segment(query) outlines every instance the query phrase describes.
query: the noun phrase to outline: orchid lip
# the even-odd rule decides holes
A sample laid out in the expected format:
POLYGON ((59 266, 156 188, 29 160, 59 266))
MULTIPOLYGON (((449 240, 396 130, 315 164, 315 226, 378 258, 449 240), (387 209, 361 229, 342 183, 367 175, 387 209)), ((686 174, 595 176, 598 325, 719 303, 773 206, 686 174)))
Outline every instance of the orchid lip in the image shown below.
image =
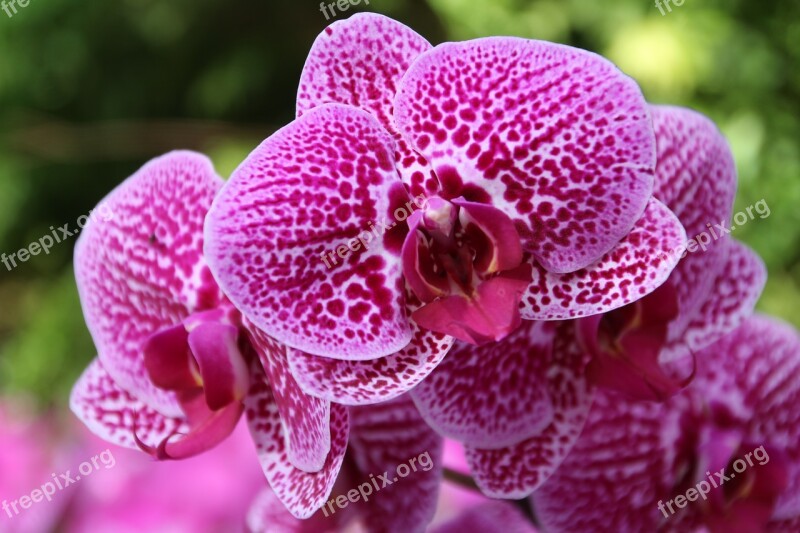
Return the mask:
POLYGON ((409 219, 409 232, 403 245, 402 254, 405 277, 411 290, 425 304, 411 316, 419 325, 433 331, 444 333, 473 344, 481 344, 502 339, 517 328, 520 322, 519 302, 532 277, 531 269, 522 264, 523 254, 519 236, 511 219, 493 206, 470 202, 462 198, 447 200, 434 196, 428 202, 424 211, 409 219))

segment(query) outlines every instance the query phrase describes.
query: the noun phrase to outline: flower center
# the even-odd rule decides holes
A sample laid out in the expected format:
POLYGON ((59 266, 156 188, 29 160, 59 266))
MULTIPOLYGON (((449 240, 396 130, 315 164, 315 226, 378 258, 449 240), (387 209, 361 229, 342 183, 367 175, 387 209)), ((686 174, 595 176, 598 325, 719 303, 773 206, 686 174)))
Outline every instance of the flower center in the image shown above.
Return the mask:
POLYGON ((421 327, 450 335, 475 345, 503 339, 520 325, 519 304, 523 292, 531 282, 531 266, 523 261, 523 253, 518 232, 510 218, 494 207, 457 198, 449 201, 439 197, 429 198, 426 209, 414 212, 408 219, 409 231, 402 248, 403 270, 409 287, 424 305, 411 315, 421 327))

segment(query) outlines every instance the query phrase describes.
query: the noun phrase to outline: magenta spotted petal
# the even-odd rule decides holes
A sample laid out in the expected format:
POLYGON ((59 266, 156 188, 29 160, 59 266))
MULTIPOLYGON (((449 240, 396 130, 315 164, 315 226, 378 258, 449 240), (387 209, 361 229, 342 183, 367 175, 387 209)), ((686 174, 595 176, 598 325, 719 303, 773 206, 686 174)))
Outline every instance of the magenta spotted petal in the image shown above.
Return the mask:
POLYGON ((592 401, 592 391, 584 377, 587 355, 576 341, 571 329, 575 323, 568 321, 557 324, 552 349, 552 362, 547 374, 546 384, 553 411, 551 422, 534 436, 513 445, 495 449, 483 449, 466 445, 466 455, 473 477, 485 495, 495 498, 517 499, 528 495, 539 487, 559 466, 571 449, 580 434, 589 412, 592 401))
POLYGON ((385 220, 390 208, 390 190, 402 186, 394 166, 393 141, 373 116, 352 107, 330 104, 312 110, 267 139, 239 167, 217 197, 207 217, 205 253, 215 277, 229 298, 257 327, 280 342, 308 353, 349 360, 371 359, 395 353, 409 343, 412 333, 405 314, 401 284, 401 264, 396 256, 385 252, 381 239, 374 238, 366 251, 356 238, 372 222, 385 220), (350 239, 362 249, 357 253, 337 254, 350 239))
MULTIPOLYGON (((347 405, 366 405, 394 399, 417 385, 432 372, 452 348, 454 338, 423 329, 412 322, 413 337, 409 345, 393 355, 366 361, 349 361, 310 355, 296 350, 289 350, 289 361, 291 372, 300 387, 307 393, 323 399, 347 405)), ((414 301, 413 295, 408 295, 409 301, 414 301)))
MULTIPOLYGON (((286 445, 287 439, 278 405, 267 382, 261 380, 253 382, 245 401, 245 413, 265 475, 274 493, 292 514, 297 518, 305 519, 313 515, 328 499, 342 464, 348 441, 349 423, 347 408, 336 404, 331 404, 330 415, 330 450, 321 469, 314 473, 307 473, 295 467, 290 459, 286 445)), ((254 369, 253 375, 259 375, 254 369)), ((253 367, 261 367, 256 363, 253 367)))
POLYGON ((466 533, 470 532, 493 533, 538 533, 537 528, 531 523, 530 519, 511 503, 495 501, 490 501, 465 510, 456 517, 434 529, 432 533, 466 533))
POLYGON ((205 214, 222 183, 206 156, 189 152, 173 152, 150 162, 115 190, 101 203, 76 244, 75 255, 75 273, 84 314, 104 368, 119 386, 146 404, 169 416, 178 416, 182 413, 174 396, 154 386, 147 375, 141 352, 148 337, 159 330, 178 324, 194 310, 215 304, 221 297, 202 259, 202 231, 205 214), (98 217, 103 211, 110 216, 98 217))
POLYGON ((443 435, 476 447, 495 448, 510 446, 535 435, 552 423, 554 414, 547 382, 548 373, 554 372, 552 351, 555 329, 551 323, 526 321, 519 329, 501 341, 478 347, 459 341, 436 370, 410 393, 428 423, 443 435))
POLYGON ((303 393, 289 370, 288 355, 292 350, 270 338, 253 325, 245 322, 251 342, 259 356, 270 385, 272 396, 280 412, 283 431, 287 440, 285 446, 288 459, 295 467, 307 472, 317 472, 322 469, 331 448, 330 421, 331 406, 329 402, 303 393))
POLYGON ((113 378, 107 373, 99 359, 95 359, 86 369, 74 387, 70 397, 70 407, 73 412, 92 432, 107 441, 117 445, 133 449, 139 449, 136 439, 150 443, 160 442, 175 434, 188 432, 189 426, 184 418, 167 417, 148 406, 117 385, 113 378))
POLYGON ((413 147, 428 159, 437 175, 443 196, 491 202, 515 221, 525 247, 547 271, 563 273, 587 267, 611 249, 629 232, 646 207, 653 187, 655 140, 647 107, 638 86, 604 58, 584 51, 541 41, 499 37, 456 43, 445 43, 422 55, 410 68, 400 84, 395 104, 395 117, 400 130, 413 147))
POLYGON ((392 401, 376 405, 353 408, 351 412, 351 449, 360 480, 369 484, 372 477, 387 474, 390 485, 384 486, 384 480, 377 481, 381 491, 375 491, 364 506, 363 520, 368 531, 380 531, 388 533, 401 533, 423 531, 434 515, 442 477, 443 457, 443 440, 423 421, 409 396, 403 396, 392 401))
POLYGON ((628 235, 614 248, 593 265, 569 274, 551 274, 533 261, 534 271, 533 280, 522 298, 521 313, 523 318, 546 320, 576 318, 610 311, 646 296, 666 281, 679 260, 679 255, 671 255, 671 251, 686 244, 686 236, 680 222, 668 208, 655 199, 651 199, 645 212, 628 235))
POLYGON ((372 114, 392 136, 396 144, 395 164, 413 197, 437 190, 428 162, 413 150, 397 129, 393 114, 397 86, 413 61, 422 53, 432 48, 425 39, 403 24, 381 15, 369 13, 358 13, 347 19, 334 22, 319 35, 311 48, 302 73, 297 98, 297 117, 301 116, 315 107, 328 103, 339 103, 357 107, 372 114))

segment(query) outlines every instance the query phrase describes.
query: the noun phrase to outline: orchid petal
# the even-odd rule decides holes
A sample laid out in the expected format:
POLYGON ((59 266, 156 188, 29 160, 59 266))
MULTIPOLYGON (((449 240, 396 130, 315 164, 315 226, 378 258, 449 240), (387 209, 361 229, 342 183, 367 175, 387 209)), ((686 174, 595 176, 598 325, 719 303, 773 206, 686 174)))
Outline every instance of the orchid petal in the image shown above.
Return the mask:
POLYGON ((301 116, 316 107, 328 103, 340 103, 357 107, 372 114, 392 136, 396 143, 396 162, 397 168, 414 197, 437 190, 430 167, 426 160, 414 151, 398 131, 393 116, 393 106, 398 84, 412 62, 423 52, 431 49, 431 45, 422 37, 405 25, 382 15, 370 13, 359 13, 345 20, 337 21, 326 28, 316 39, 308 55, 301 77, 297 100, 297 117, 301 116))
POLYGON ((294 517, 270 488, 264 488, 256 497, 247 514, 247 530, 256 533, 266 532, 273 533, 333 533, 340 530, 338 518, 342 515, 336 514, 326 518, 320 510, 310 518, 303 520, 294 517))
POLYGON ((203 260, 202 226, 205 215, 222 182, 205 156, 190 152, 174 152, 151 161, 119 186, 103 200, 83 230, 75 248, 75 274, 84 314, 104 368, 118 385, 151 407, 169 416, 180 416, 181 410, 173 394, 155 387, 148 376, 145 366, 143 351, 148 338, 156 332, 174 326, 195 310, 215 305, 221 296, 203 260))
POLYGON ((73 388, 70 398, 70 409, 94 434, 111 443, 131 449, 138 449, 137 440, 155 445, 177 432, 189 432, 189 427, 184 418, 166 417, 142 402, 120 387, 106 370, 98 358, 92 361, 73 388))
MULTIPOLYGON (((434 370, 452 347, 454 339, 445 335, 422 329, 412 322, 413 337, 410 343, 400 351, 382 358, 366 361, 346 361, 315 356, 294 350, 290 351, 289 362, 292 374, 300 387, 308 394, 327 400, 347 405, 365 405, 391 400, 412 389, 434 370)), ((408 298, 414 299, 409 293, 408 298)))
POLYGON ((422 532, 433 517, 436 509, 438 492, 442 477, 443 441, 421 418, 414 404, 407 395, 391 401, 371 406, 351 408, 352 423, 350 443, 356 465, 364 481, 369 482, 368 474, 389 472, 390 485, 371 495, 364 513, 364 521, 369 531, 383 531, 389 533, 422 532), (401 477, 400 465, 406 465, 408 472, 405 477, 401 477))
POLYGON ((539 433, 553 421, 553 407, 550 401, 547 379, 548 372, 552 372, 554 329, 551 323, 526 321, 521 327, 501 341, 479 347, 458 341, 448 355, 431 374, 410 393, 425 420, 442 435, 482 448, 500 448, 516 444, 539 433))
POLYGON ((637 84, 600 56, 562 45, 508 37, 493 37, 458 43, 444 43, 421 55, 411 66, 399 86, 394 110, 398 127, 411 145, 432 163, 445 198, 464 197, 473 201, 491 202, 515 221, 525 248, 550 272, 565 273, 587 267, 615 246, 628 233, 643 212, 652 191, 655 161, 655 140, 646 103, 637 84))
POLYGON ((652 198, 644 214, 629 234, 597 263, 573 273, 560 275, 550 273, 534 262, 534 279, 522 299, 521 315, 525 319, 547 320, 577 318, 608 312, 637 300, 653 291, 668 279, 679 260, 680 254, 672 253, 686 244, 686 235, 680 223, 667 207, 652 198))
POLYGON ((288 354, 293 350, 269 337, 262 331, 245 320, 245 325, 254 348, 258 354, 269 382, 272 396, 281 416, 281 422, 286 439, 285 448, 289 460, 296 468, 311 473, 320 471, 327 463, 326 459, 331 449, 330 419, 331 415, 331 403, 309 395, 302 391, 289 370, 288 354))
POLYGON ((215 200, 207 218, 205 252, 215 277, 236 307, 261 330, 281 343, 311 354, 351 360, 373 359, 397 352, 411 341, 411 329, 404 312, 399 253, 388 253, 381 238, 375 238, 367 224, 382 222, 388 217, 392 194, 405 194, 393 165, 393 142, 374 117, 353 107, 330 104, 311 110, 263 142, 234 173, 215 200), (367 251, 352 251, 362 246, 357 237, 360 231, 372 238, 367 251), (337 247, 350 255, 338 263, 337 247), (332 259, 323 257, 328 252, 336 256, 332 259))
POLYGON ((280 411, 259 364, 253 361, 251 374, 252 378, 250 391, 244 401, 246 415, 250 429, 263 470, 271 487, 279 499, 296 518, 305 519, 310 517, 323 506, 330 494, 342 464, 347 446, 349 425, 347 408, 336 404, 331 405, 330 416, 330 451, 326 457, 322 469, 314 473, 308 473, 294 467, 290 459, 286 444, 287 440, 280 411))
POLYGON ((547 387, 553 410, 552 422, 538 434, 515 445, 498 449, 481 449, 466 445, 466 454, 474 479, 484 494, 494 498, 515 499, 525 497, 538 488, 556 470, 567 455, 578 438, 589 413, 592 400, 592 393, 583 374, 587 357, 577 342, 572 331, 573 323, 568 321, 558 324, 553 347, 553 361, 547 373, 547 387))
POLYGON ((203 388, 208 407, 213 410, 221 409, 231 403, 240 401, 246 393, 248 388, 248 369, 244 359, 238 348, 238 328, 231 325, 215 322, 206 322, 199 325, 188 334, 188 343, 199 366, 199 371, 203 381, 203 388))

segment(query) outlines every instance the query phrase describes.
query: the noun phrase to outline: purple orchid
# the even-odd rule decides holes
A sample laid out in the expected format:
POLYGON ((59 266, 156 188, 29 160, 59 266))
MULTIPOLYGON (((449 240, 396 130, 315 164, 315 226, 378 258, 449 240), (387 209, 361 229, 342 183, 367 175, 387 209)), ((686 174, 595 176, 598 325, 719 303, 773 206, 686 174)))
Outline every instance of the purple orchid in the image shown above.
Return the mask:
POLYGON ((665 403, 628 402, 615 391, 599 393, 583 434, 561 467, 532 497, 537 514, 546 531, 611 531, 648 532, 652 531, 781 532, 800 530, 800 418, 796 408, 800 395, 797 377, 800 370, 800 338, 794 329, 769 317, 751 317, 734 332, 701 351, 697 358, 697 376, 691 385, 665 403))
MULTIPOLYGON (((206 260, 224 292, 250 322, 286 349, 292 375, 306 393, 341 404, 360 405, 391 399, 416 386, 444 359, 456 339, 473 346, 533 335, 531 320, 575 318, 612 310, 641 298, 662 284, 678 260, 666 253, 685 242, 685 233, 676 217, 653 196, 655 140, 648 109, 637 85, 600 56, 560 45, 512 38, 494 38, 432 46, 407 27, 383 16, 360 14, 330 25, 314 43, 300 81, 296 120, 263 142, 239 167, 214 201, 205 225, 206 260), (329 250, 356 248, 362 232, 378 221, 400 217, 413 198, 425 197, 424 205, 364 250, 330 266, 329 250)), ((539 347, 541 339, 521 341, 539 347)))
MULTIPOLYGON (((617 389, 637 399, 662 400, 674 394, 690 380, 696 352, 736 328, 751 313, 766 280, 766 271, 758 255, 728 237, 720 237, 704 252, 686 255, 664 284, 640 300, 604 314, 558 322, 530 322, 499 343, 477 347, 458 341, 450 354, 411 394, 425 419, 443 435, 465 442, 471 473, 484 494, 498 498, 519 498, 529 495, 555 471, 579 435, 589 411, 595 387, 617 389)), ((735 167, 727 143, 710 120, 688 109, 655 106, 651 108, 659 152, 654 195, 677 214, 690 235, 696 235, 713 223, 730 226, 736 183, 735 167)), ((671 255, 681 257, 681 246, 671 255)))
POLYGON ((217 287, 203 257, 203 224, 209 206, 223 184, 206 157, 188 152, 175 152, 151 161, 101 202, 116 215, 113 221, 90 220, 75 247, 75 272, 86 321, 98 351, 98 358, 90 365, 72 391, 71 408, 96 435, 121 446, 139 448, 162 460, 193 456, 214 447, 232 432, 242 414, 246 415, 266 477, 282 502, 298 517, 308 517, 325 502, 341 466, 347 442, 348 414, 345 408, 304 394, 289 374, 282 349, 243 319, 217 287))

